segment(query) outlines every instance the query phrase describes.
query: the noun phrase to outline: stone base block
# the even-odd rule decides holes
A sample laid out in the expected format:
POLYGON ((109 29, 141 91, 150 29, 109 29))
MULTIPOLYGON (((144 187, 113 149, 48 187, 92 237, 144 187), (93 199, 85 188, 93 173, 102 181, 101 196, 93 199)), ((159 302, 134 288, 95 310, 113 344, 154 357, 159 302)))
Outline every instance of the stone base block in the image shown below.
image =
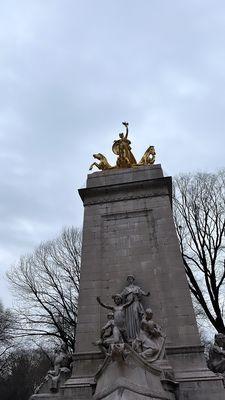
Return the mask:
POLYGON ((156 400, 175 400, 175 394, 170 391, 165 390, 161 380, 163 375, 161 369, 153 363, 150 364, 146 361, 137 353, 129 347, 129 354, 124 356, 120 355, 115 358, 112 356, 107 356, 102 366, 96 375, 96 389, 92 399, 97 400, 145 400, 149 399, 156 400))
POLYGON ((60 393, 61 395, 60 400, 93 400, 93 394, 95 385, 94 378, 73 378, 68 381, 66 385, 60 388, 60 393))
POLYGON ((225 391, 223 385, 223 383, 221 379, 215 380, 210 379, 212 380, 198 381, 200 380, 192 381, 180 382, 179 385, 179 395, 178 399, 181 400, 225 400, 225 391))
POLYGON ((149 399, 153 400, 157 400, 161 399, 159 397, 155 397, 138 394, 133 392, 126 389, 120 388, 111 394, 105 397, 104 396, 104 400, 149 400, 149 399))

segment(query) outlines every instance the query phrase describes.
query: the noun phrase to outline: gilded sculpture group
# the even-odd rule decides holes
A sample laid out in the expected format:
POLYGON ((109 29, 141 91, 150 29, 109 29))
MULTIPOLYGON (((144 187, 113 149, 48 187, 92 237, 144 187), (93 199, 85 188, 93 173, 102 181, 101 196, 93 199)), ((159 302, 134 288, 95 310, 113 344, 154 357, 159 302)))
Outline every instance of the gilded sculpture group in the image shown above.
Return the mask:
POLYGON ((113 153, 117 156, 116 166, 111 166, 106 158, 103 154, 99 153, 92 155, 95 159, 99 160, 99 163, 96 162, 92 163, 89 169, 91 170, 94 166, 101 170, 105 170, 119 168, 133 168, 135 167, 154 164, 155 160, 155 155, 156 155, 154 146, 149 146, 148 148, 139 162, 137 162, 131 150, 131 142, 128 138, 128 122, 122 122, 126 129, 125 133, 119 133, 119 139, 114 141, 112 148, 113 153))
POLYGON ((147 361, 150 362, 156 361, 159 357, 163 355, 164 350, 165 338, 159 326, 152 319, 153 315, 152 310, 148 307, 145 311, 141 302, 142 296, 150 296, 149 292, 145 292, 138 286, 134 284, 135 277, 129 274, 127 278, 128 284, 121 293, 113 296, 114 304, 110 305, 104 304, 98 296, 97 299, 98 303, 103 307, 112 311, 107 315, 108 321, 105 326, 101 329, 101 336, 100 341, 96 342, 107 355, 111 355, 115 348, 115 346, 118 351, 118 347, 126 343, 143 358, 147 361))

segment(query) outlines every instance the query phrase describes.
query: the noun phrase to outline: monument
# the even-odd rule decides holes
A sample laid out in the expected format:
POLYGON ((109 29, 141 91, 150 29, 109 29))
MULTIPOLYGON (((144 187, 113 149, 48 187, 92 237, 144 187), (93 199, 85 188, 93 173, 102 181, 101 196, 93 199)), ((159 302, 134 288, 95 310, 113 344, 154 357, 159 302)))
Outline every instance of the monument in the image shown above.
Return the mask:
POLYGON ((67 380, 57 381, 56 391, 38 391, 31 399, 88 400, 145 400, 149 399, 180 400, 223 400, 225 396, 222 377, 208 370, 204 356, 204 350, 201 346, 190 294, 172 216, 172 182, 170 177, 164 177, 160 165, 154 164, 156 156, 154 146, 148 148, 139 162, 135 159, 129 138, 128 123, 124 122, 125 132, 119 135, 119 139, 114 141, 112 148, 117 157, 115 166, 111 166, 103 154, 94 154, 95 161, 90 168, 97 167, 100 171, 88 175, 86 188, 80 189, 79 193, 84 205, 84 213, 82 259, 76 342, 71 376, 67 380))

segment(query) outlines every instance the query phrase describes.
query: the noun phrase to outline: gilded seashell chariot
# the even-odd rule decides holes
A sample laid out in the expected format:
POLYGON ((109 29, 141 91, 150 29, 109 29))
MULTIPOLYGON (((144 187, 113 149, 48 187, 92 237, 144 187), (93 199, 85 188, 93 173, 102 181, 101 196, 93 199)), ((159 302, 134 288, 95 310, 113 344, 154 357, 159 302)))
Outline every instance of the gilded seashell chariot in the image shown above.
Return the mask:
POLYGON ((140 166, 150 165, 154 164, 156 154, 154 146, 149 146, 139 162, 137 162, 135 157, 132 152, 131 142, 128 138, 129 130, 129 122, 121 122, 125 127, 125 133, 119 133, 119 139, 115 140, 112 146, 113 153, 117 156, 116 165, 112 166, 108 161, 106 157, 102 153, 93 154, 93 157, 99 161, 99 163, 97 162, 92 163, 89 170, 92 170, 94 166, 100 170, 106 170, 118 168, 134 168, 140 166))

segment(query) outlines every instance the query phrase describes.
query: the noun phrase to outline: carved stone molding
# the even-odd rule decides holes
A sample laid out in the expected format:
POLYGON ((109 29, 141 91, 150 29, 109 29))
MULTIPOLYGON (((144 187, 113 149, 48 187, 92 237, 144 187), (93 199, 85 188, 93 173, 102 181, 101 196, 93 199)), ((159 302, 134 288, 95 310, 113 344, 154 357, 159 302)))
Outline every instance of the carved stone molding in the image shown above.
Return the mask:
POLYGON ((121 185, 111 185, 99 187, 88 188, 80 189, 79 192, 85 206, 88 205, 100 204, 116 202, 126 200, 132 200, 151 197, 158 197, 169 196, 171 202, 172 190, 172 186, 171 177, 166 178, 160 178, 156 180, 152 180, 142 181, 132 183, 128 183, 121 185))

